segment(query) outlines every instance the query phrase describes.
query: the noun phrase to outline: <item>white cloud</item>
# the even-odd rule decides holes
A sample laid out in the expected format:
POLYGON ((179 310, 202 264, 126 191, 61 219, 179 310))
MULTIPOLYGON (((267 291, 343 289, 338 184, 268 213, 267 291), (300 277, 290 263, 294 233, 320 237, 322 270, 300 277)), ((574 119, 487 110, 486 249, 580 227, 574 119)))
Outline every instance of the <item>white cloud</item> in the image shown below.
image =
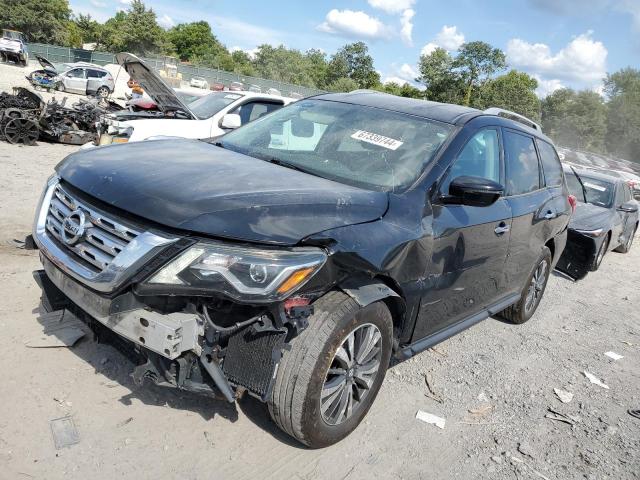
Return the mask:
POLYGON ((421 53, 423 55, 429 55, 437 48, 442 48, 450 52, 456 51, 465 41, 465 37, 463 33, 458 31, 457 26, 450 26, 444 25, 440 31, 436 35, 434 40, 428 43, 422 48, 421 53))
POLYGON ((410 84, 411 83, 404 79, 397 76, 388 76, 383 79, 382 83, 384 84, 389 83, 395 83, 401 86, 406 84, 410 84))
POLYGON ((105 2, 97 0, 90 0, 91 5, 92 5, 97 8, 104 8, 108 5, 105 2))
POLYGON ((389 38, 390 34, 390 29, 378 19, 370 16, 362 11, 342 10, 332 9, 326 16, 325 20, 322 24, 318 25, 317 29, 325 33, 340 34, 344 36, 369 39, 374 39, 389 38))
POLYGON ((607 72, 606 64, 608 52, 602 42, 593 40, 591 31, 576 37, 557 53, 553 54, 549 46, 542 43, 532 44, 517 38, 509 41, 507 45, 507 60, 509 64, 538 76, 544 80, 555 80, 572 82, 581 86, 591 87, 601 83, 607 72))
POLYGON ((368 0, 369 5, 374 8, 382 10, 386 13, 391 14, 397 14, 412 8, 416 0, 368 0))
POLYGON ((547 96, 555 91, 566 87, 560 80, 556 79, 546 80, 542 79, 539 75, 534 75, 538 82, 538 88, 536 89, 536 93, 538 97, 543 98, 547 96))
POLYGON ((175 24, 174 20, 169 16, 169 15, 165 14, 157 20, 158 24, 162 27, 166 29, 172 28, 175 24))
POLYGON ((399 68, 398 72, 398 76, 410 82, 414 82, 419 75, 419 74, 415 67, 414 67, 406 63, 399 68))
POLYGON ((400 34, 402 41, 408 46, 413 46, 412 34, 413 28, 413 24, 412 20, 415 15, 415 11, 412 9, 408 9, 403 11, 400 20, 401 27, 400 34))

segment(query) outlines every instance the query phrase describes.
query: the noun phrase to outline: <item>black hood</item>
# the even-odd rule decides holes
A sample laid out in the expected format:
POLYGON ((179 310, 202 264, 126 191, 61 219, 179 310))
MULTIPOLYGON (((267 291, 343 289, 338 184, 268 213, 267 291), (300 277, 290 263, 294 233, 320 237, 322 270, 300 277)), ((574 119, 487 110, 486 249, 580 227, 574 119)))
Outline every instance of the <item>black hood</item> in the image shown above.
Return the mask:
POLYGON ((365 190, 324 179, 197 141, 172 139, 140 142, 92 149, 72 154, 57 167, 57 172, 64 181, 99 200, 135 215, 169 227, 207 235, 249 241, 292 245, 312 234, 333 228, 372 221, 381 217, 387 209, 388 197, 386 193, 365 190))
POLYGON ((571 218, 569 226, 571 229, 584 230, 595 230, 599 228, 609 228, 613 215, 613 210, 587 203, 578 202, 576 209, 571 218))

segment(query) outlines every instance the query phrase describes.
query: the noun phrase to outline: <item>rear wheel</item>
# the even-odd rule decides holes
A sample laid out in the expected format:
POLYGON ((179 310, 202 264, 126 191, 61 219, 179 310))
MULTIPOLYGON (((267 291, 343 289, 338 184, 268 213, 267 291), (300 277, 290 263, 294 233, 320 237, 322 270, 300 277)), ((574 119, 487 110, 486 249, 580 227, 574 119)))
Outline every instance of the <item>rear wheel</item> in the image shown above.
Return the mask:
POLYGON ((636 226, 629 237, 623 245, 621 245, 614 250, 615 251, 619 253, 628 253, 631 249, 637 229, 637 226, 636 226))
POLYGON ((292 349, 285 352, 278 369, 272 393, 268 403, 270 413, 275 423, 284 431, 306 445, 315 448, 324 447, 340 441, 355 429, 369 410, 381 386, 391 356, 392 322, 391 315, 384 302, 377 302, 362 308, 350 297, 340 292, 330 292, 314 304, 315 312, 310 319, 309 327, 291 342, 292 349))
POLYGON ((608 250, 610 238, 608 234, 603 241, 594 260, 591 271, 597 271, 600 267, 605 256, 608 250))
POLYGON ((499 316, 511 323, 518 324, 524 323, 530 319, 537 309, 543 296, 551 271, 552 257, 549 248, 544 247, 534 269, 529 276, 522 292, 520 300, 515 304, 500 312, 499 316))

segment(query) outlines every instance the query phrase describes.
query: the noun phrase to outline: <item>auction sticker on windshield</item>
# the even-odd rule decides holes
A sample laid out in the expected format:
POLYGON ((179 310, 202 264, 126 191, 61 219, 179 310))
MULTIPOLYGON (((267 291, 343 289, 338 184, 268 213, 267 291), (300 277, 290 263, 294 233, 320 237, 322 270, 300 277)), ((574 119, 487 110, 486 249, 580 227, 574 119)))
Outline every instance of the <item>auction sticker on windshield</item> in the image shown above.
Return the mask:
POLYGON ((351 138, 372 144, 389 149, 394 151, 398 148, 404 144, 401 141, 391 138, 377 134, 361 130, 352 133, 351 138))

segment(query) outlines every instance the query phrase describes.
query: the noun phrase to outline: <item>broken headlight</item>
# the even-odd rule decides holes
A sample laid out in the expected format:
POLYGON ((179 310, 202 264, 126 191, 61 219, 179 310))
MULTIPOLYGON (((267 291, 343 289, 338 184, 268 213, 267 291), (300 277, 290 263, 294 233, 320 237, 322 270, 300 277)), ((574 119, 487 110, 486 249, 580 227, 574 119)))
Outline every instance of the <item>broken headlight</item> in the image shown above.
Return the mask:
POLYGON ((327 257, 323 250, 315 248, 279 249, 263 249, 204 242, 200 242, 184 252, 150 278, 146 283, 151 286, 164 286, 173 285, 197 290, 217 292, 241 301, 269 302, 283 300, 306 283, 324 264, 327 257))
POLYGON ((600 228, 598 229, 588 230, 584 230, 576 229, 575 231, 581 234, 591 237, 597 237, 601 235, 604 231, 604 229, 600 228))

